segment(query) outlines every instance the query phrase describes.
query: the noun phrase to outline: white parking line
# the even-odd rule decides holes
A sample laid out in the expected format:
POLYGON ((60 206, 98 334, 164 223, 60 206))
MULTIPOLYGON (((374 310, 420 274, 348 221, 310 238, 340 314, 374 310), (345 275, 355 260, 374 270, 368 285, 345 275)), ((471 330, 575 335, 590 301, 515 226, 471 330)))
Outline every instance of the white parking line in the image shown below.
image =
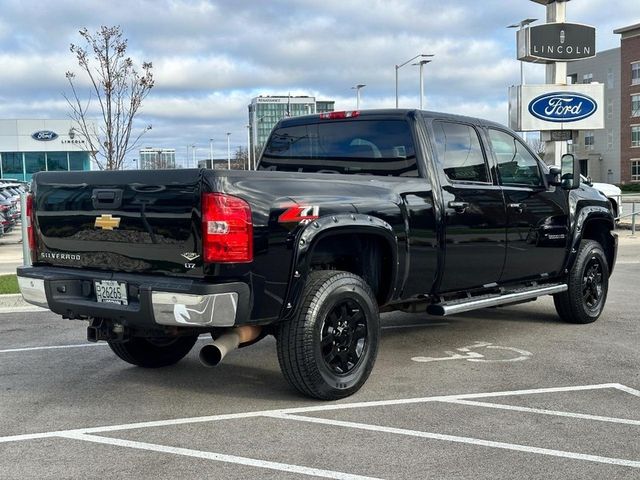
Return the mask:
POLYGON ((531 446, 492 441, 482 439, 404 429, 329 419, 285 414, 275 414, 267 415, 270 417, 303 422, 342 427, 378 432, 431 439, 509 450, 581 460, 636 468, 640 468, 640 461, 636 461, 609 457, 543 448, 531 446))
MULTIPOLYGON (((45 346, 27 347, 23 347, 7 349, 0 350, 0 354, 5 353, 26 352, 31 351, 44 350, 59 349, 76 348, 98 346, 106 346, 109 344, 105 342, 96 342, 98 343, 74 344, 67 345, 45 346)), ((198 339, 198 341, 206 341, 210 340, 210 336, 207 334, 202 334, 198 339)))
POLYGON ((50 312, 50 310, 34 306, 24 306, 20 307, 4 307, 0 308, 0 314, 11 313, 18 313, 41 312, 50 312))
POLYGON ((449 325, 449 322, 437 322, 433 323, 416 324, 400 325, 390 325, 382 326, 381 329, 384 330, 398 329, 415 328, 433 327, 438 326, 444 326, 449 325))
POLYGON ((217 461, 222 462, 249 466, 299 474, 333 479, 348 480, 380 480, 373 477, 363 476, 334 471, 318 469, 295 465, 224 454, 147 443, 120 439, 81 434, 67 434, 62 437, 67 438, 102 444, 131 448, 142 450, 159 452, 217 461))
POLYGON ((468 400, 448 400, 441 403, 448 403, 497 409, 507 410, 530 413, 558 416, 598 421, 631 425, 640 425, 640 420, 636 420, 601 416, 561 411, 525 407, 503 404, 499 404, 484 402, 480 402, 468 400))
POLYGON ((274 414, 290 414, 320 412, 348 409, 367 408, 383 406, 404 405, 432 402, 468 399, 490 398, 517 395, 597 390, 611 388, 626 391, 626 389, 636 392, 638 391, 617 383, 531 389, 507 391, 465 394, 443 395, 439 396, 389 400, 333 404, 258 411, 172 419, 94 427, 81 428, 28 434, 22 434, 0 437, 0 443, 29 440, 62 436, 69 434, 85 434, 179 425, 238 419, 243 419, 274 414))
POLYGON ((78 348, 100 346, 106 346, 108 343, 87 343, 85 344, 57 345, 58 346, 42 346, 32 347, 16 348, 0 350, 0 354, 5 353, 23 352, 30 351, 44 350, 59 349, 78 348))

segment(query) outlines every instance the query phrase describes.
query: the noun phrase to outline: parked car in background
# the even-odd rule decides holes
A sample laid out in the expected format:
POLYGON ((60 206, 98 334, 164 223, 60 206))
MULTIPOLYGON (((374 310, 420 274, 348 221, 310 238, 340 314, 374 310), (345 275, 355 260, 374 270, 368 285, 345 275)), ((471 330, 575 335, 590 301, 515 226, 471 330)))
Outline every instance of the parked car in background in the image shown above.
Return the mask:
POLYGON ((606 183, 592 182, 590 178, 581 177, 583 182, 599 191, 608 198, 612 208, 614 217, 619 218, 622 214, 622 192, 620 188, 615 185, 606 183))
POLYGON ((17 222, 20 217, 20 196, 14 193, 5 186, 0 185, 0 198, 5 200, 8 202, 1 205, 1 209, 12 221, 17 222))

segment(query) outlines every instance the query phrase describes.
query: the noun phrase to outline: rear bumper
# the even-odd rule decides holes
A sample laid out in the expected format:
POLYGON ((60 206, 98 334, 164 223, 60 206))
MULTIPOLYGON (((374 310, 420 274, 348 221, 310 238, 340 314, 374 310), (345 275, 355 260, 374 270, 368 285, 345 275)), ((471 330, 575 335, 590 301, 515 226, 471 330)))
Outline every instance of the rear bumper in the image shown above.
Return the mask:
POLYGON ((128 326, 151 327, 155 325, 210 328, 215 327, 227 327, 248 322, 251 300, 250 290, 247 284, 238 282, 212 284, 192 279, 163 277, 50 267, 19 267, 17 272, 19 286, 25 301, 50 310, 65 317, 74 319, 103 318, 114 320, 128 326), (93 283, 97 280, 113 280, 127 283, 129 305, 97 303, 93 283))

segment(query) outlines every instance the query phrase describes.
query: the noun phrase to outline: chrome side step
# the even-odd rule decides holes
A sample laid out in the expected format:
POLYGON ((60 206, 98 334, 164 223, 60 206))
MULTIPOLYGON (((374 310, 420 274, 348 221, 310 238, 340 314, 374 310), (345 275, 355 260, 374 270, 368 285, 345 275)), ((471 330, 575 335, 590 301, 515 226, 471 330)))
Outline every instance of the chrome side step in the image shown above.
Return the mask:
POLYGON ((554 284, 541 287, 536 287, 508 292, 500 295, 482 296, 472 298, 456 300, 436 304, 432 304, 427 307, 427 313, 436 316, 446 316, 483 308, 492 307, 533 299, 540 296, 554 294, 566 291, 569 287, 565 284, 554 284))

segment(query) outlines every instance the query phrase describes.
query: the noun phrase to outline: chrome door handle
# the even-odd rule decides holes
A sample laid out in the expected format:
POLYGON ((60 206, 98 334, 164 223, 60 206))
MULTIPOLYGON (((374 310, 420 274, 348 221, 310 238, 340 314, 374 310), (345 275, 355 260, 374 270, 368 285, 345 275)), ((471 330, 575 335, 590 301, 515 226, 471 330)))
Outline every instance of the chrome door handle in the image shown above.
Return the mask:
POLYGON ((466 209, 467 209, 469 205, 468 202, 449 201, 451 202, 448 202, 448 207, 453 209, 458 213, 464 213, 466 209))
POLYGON ((520 203, 511 203, 507 205, 509 209, 516 211, 518 213, 522 213, 524 209, 525 205, 520 203))

